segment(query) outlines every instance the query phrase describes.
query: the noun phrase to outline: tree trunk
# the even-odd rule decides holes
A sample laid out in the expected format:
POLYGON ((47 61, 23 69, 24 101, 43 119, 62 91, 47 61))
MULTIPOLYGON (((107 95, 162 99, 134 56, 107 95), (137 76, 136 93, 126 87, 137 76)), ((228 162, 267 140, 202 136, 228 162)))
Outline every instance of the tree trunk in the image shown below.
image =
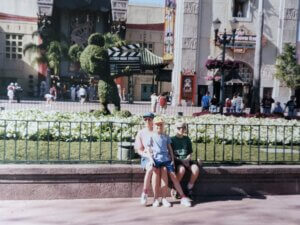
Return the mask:
POLYGON ((261 68, 262 48, 262 43, 263 25, 264 15, 263 10, 264 0, 260 0, 259 2, 258 15, 258 19, 257 23, 258 31, 256 39, 255 57, 254 68, 253 89, 252 94, 251 113, 259 113, 260 111, 260 90, 261 72, 261 68))

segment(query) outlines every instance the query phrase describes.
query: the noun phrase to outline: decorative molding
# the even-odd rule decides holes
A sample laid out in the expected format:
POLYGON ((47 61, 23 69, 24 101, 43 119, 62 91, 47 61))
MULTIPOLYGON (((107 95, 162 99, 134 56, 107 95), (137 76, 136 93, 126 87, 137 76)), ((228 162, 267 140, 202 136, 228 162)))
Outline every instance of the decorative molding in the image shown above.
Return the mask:
POLYGON ((184 14, 196 14, 197 16, 198 12, 198 3, 194 2, 185 2, 184 5, 184 14))
POLYGON ((197 44, 197 38, 183 38, 183 49, 189 49, 196 50, 197 44))
POLYGON ((274 65, 265 65, 263 66, 262 67, 262 79, 267 80, 273 79, 274 75, 276 71, 276 69, 274 65))
POLYGON ((285 12, 284 17, 285 20, 297 20, 298 18, 298 9, 292 8, 285 8, 285 12))

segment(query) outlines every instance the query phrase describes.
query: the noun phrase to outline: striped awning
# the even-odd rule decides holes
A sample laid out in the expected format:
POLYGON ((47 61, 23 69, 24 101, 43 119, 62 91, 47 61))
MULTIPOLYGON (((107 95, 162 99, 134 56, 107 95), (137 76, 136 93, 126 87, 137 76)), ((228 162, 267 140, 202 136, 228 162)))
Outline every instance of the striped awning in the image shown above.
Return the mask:
POLYGON ((162 57, 156 55, 147 49, 145 48, 146 49, 141 49, 141 64, 142 68, 148 69, 159 68, 165 67, 168 64, 166 63, 165 63, 162 57))

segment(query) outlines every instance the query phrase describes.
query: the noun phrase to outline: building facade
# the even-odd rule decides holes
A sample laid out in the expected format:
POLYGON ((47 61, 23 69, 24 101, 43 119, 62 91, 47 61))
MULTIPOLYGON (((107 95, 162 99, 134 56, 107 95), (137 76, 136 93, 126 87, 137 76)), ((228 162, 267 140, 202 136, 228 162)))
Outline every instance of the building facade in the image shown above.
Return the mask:
MULTIPOLYGON (((156 55, 162 58, 164 51, 164 8, 162 7, 139 6, 135 5, 129 5, 126 29, 126 41, 130 43, 139 43, 142 48, 146 48, 156 55)), ((146 101, 150 100, 150 95, 154 92, 162 93, 171 91, 171 86, 170 82, 158 82, 155 80, 156 76, 155 71, 151 70, 145 70, 140 74, 135 74, 133 77, 134 93, 134 100, 139 101, 146 101)), ((124 78, 122 84, 126 91, 127 89, 127 78, 124 78)))
MULTIPOLYGON (((173 104, 180 104, 180 94, 182 86, 181 78, 183 71, 195 71, 197 85, 194 97, 199 105, 202 96, 207 90, 219 97, 220 89, 220 71, 216 70, 208 71, 205 65, 208 59, 220 59, 222 52, 221 46, 216 46, 215 41, 215 33, 213 27, 213 21, 218 18, 221 22, 220 33, 222 34, 225 28, 229 35, 231 34, 230 21, 235 18, 237 21, 237 29, 235 46, 229 46, 226 50, 226 60, 234 60, 238 65, 237 74, 241 81, 236 83, 236 79, 231 79, 233 75, 229 73, 225 73, 225 98, 232 98, 233 93, 238 93, 243 96, 246 106, 249 106, 253 79, 255 47, 255 42, 257 33, 258 7, 259 1, 249 0, 184 0, 182 1, 177 1, 175 30, 175 42, 174 65, 172 76, 172 87, 174 91, 173 104)), ((281 53, 283 45, 286 43, 296 44, 297 40, 299 0, 286 0, 284 1, 264 1, 264 23, 263 32, 262 63, 261 71, 260 92, 261 97, 265 94, 270 93, 276 101, 286 102, 291 94, 291 90, 274 78, 276 57, 281 53)))
POLYGON ((23 53, 23 49, 25 45, 32 42, 37 44, 37 37, 32 37, 32 33, 37 30, 37 7, 36 0, 19 1, 17 0, 10 0, 0 5, 0 78, 0 96, 6 96, 7 87, 11 82, 18 83, 25 91, 25 95, 33 95, 35 85, 37 85, 38 79, 37 67, 32 65, 29 57, 24 57, 23 53))

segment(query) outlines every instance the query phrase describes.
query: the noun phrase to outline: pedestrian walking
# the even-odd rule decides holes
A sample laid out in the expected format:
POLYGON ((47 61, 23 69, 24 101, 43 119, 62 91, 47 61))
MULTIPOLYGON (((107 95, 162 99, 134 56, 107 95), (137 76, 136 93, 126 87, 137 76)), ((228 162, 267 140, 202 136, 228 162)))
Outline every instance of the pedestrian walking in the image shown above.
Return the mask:
POLYGON ((209 92, 205 92, 207 93, 202 97, 201 101, 202 111, 209 111, 210 104, 211 100, 211 97, 209 92))
POLYGON ((154 113, 156 113, 157 104, 158 100, 158 95, 157 97, 156 93, 154 93, 150 96, 151 102, 151 111, 154 113))
POLYGON ((232 103, 230 98, 226 98, 225 104, 226 112, 226 113, 230 113, 230 111, 231 113, 232 103))
POLYGON ((80 103, 83 104, 84 103, 86 99, 86 93, 87 95, 86 90, 83 86, 81 86, 78 91, 78 95, 80 100, 80 103))
POLYGON ((272 105, 275 101, 274 100, 271 96, 270 94, 266 94, 268 95, 264 96, 261 103, 262 103, 263 113, 268 115, 272 113, 271 112, 272 105))
POLYGON ((292 117, 296 116, 296 108, 297 104, 296 103, 296 99, 294 95, 292 96, 291 96, 289 101, 285 104, 285 108, 284 110, 285 112, 287 108, 288 110, 288 117, 292 117))
POLYGON ((14 96, 14 90, 15 88, 14 83, 10 83, 10 85, 8 85, 7 90, 7 94, 9 101, 7 102, 12 103, 13 102, 14 96))
POLYGON ((210 107, 210 112, 212 113, 216 113, 219 111, 217 109, 218 105, 218 101, 215 95, 214 95, 212 99, 211 98, 210 107))
POLYGON ((160 110, 160 114, 165 114, 166 112, 167 106, 167 102, 166 93, 161 94, 158 98, 158 99, 160 110))
POLYGON ((21 98, 21 97, 23 90, 19 84, 17 83, 15 83, 15 85, 14 94, 18 104, 19 102, 20 104, 21 98))

